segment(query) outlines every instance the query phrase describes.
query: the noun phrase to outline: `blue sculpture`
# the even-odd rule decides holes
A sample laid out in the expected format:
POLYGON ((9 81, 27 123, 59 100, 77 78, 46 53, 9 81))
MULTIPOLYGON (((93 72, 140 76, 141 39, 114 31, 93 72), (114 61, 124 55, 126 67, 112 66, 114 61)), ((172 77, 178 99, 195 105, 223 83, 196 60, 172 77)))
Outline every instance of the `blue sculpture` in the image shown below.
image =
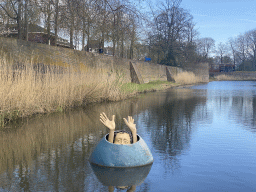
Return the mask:
POLYGON ((103 112, 100 116, 100 121, 106 126, 110 129, 110 132, 103 138, 101 140, 94 150, 89 159, 90 163, 95 164, 100 166, 111 167, 134 167, 148 165, 153 163, 153 157, 147 145, 144 141, 140 136, 136 134, 136 124, 134 124, 134 119, 129 115, 127 121, 124 117, 124 121, 130 129, 132 133, 130 136, 128 132, 120 131, 115 132, 115 117, 113 114, 111 122, 103 112))

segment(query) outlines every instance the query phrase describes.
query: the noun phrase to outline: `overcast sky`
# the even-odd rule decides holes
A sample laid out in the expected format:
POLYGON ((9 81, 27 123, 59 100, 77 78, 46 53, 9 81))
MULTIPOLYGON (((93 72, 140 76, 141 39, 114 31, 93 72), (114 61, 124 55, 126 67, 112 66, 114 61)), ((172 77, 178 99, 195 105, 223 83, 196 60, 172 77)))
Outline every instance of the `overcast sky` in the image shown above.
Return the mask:
POLYGON ((189 10, 190 14, 194 16, 194 22, 196 23, 196 27, 200 33, 200 37, 211 37, 216 41, 216 45, 220 42, 226 43, 230 37, 234 37, 245 32, 256 28, 256 0, 182 0, 180 7, 189 10))

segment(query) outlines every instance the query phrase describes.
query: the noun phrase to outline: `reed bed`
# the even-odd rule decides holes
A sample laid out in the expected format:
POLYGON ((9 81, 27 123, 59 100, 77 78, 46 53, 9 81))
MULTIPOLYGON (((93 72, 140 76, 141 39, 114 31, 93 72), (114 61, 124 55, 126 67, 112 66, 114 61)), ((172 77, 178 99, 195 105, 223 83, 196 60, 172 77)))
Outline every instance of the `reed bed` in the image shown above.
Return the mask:
POLYGON ((174 76, 175 82, 182 85, 196 84, 197 83, 202 82, 200 78, 196 76, 193 72, 183 72, 181 73, 180 73, 174 76))
POLYGON ((60 111, 69 107, 85 105, 86 103, 97 102, 105 100, 113 101, 122 99, 124 95, 120 90, 114 73, 110 76, 102 71, 88 68, 83 72, 78 72, 71 68, 57 70, 55 66, 49 67, 42 73, 35 69, 32 62, 27 62, 26 67, 22 67, 18 69, 13 69, 13 63, 4 56, 2 56, 0 60, 0 126, 2 126, 8 122, 17 118, 29 116, 33 114, 60 111))
POLYGON ((221 81, 234 81, 239 80, 243 80, 246 79, 238 75, 234 76, 236 75, 230 76, 232 75, 226 75, 222 74, 224 75, 219 75, 215 77, 216 80, 221 81))
MULTIPOLYGON (((89 64, 85 65, 84 64, 76 65, 80 62, 75 61, 75 64, 69 65, 65 61, 50 59, 46 60, 44 56, 31 53, 31 55, 21 55, 21 53, 13 57, 9 54, 5 54, 4 52, 0 52, 0 127, 4 127, 9 122, 25 117, 40 113, 46 113, 65 110, 67 108, 85 105, 92 102, 109 101, 115 101, 127 98, 141 92, 159 90, 176 85, 161 81, 150 82, 146 84, 140 85, 129 83, 123 79, 124 77, 118 73, 112 71, 111 73, 105 69, 97 68, 92 68, 89 64), (41 62, 39 59, 44 58, 41 62)), ((184 72, 174 76, 177 85, 184 84, 192 84, 200 82, 200 79, 191 72, 184 72)), ((51 58, 49 54, 48 57, 51 58)))

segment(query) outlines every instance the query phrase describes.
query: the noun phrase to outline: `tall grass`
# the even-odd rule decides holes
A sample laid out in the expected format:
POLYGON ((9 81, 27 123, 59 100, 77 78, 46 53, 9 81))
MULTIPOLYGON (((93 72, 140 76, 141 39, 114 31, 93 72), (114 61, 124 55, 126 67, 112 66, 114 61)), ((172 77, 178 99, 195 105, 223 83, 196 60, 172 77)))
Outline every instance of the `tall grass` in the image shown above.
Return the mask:
POLYGON ((193 84, 201 82, 201 79, 198 77, 192 72, 183 72, 181 73, 180 73, 174 76, 175 82, 179 84, 184 85, 193 84))
POLYGON ((68 107, 83 105, 87 103, 105 100, 109 100, 113 101, 118 100, 124 96, 117 85, 116 77, 114 73, 110 76, 106 73, 104 73, 100 70, 91 69, 89 68, 83 72, 77 72, 71 68, 56 70, 56 66, 49 67, 48 70, 43 73, 38 73, 34 68, 33 64, 29 62, 26 62, 26 67, 21 68, 14 70, 13 67, 14 63, 2 54, 0 61, 0 127, 7 123, 7 122, 16 118, 23 117, 38 113, 43 113, 56 111, 60 111, 68 107))
MULTIPOLYGON (((81 64, 83 68, 79 65, 68 65, 63 62, 56 63, 53 59, 45 60, 40 61, 40 58, 46 58, 41 55, 33 54, 29 56, 18 54, 15 58, 0 51, 0 127, 13 120, 39 113, 45 113, 64 110, 66 108, 84 105, 91 102, 108 101, 114 101, 126 98, 139 92, 152 91, 162 89, 171 86, 168 82, 163 82, 157 81, 146 84, 140 85, 130 83, 126 84, 122 83, 124 77, 118 73, 113 72, 109 73, 100 68, 93 68, 88 65, 81 64), (38 67, 38 63, 44 63, 45 64, 38 67)), ((194 84, 201 80, 191 72, 183 72, 174 77, 177 84, 194 84)))
POLYGON ((241 76, 237 75, 228 75, 222 74, 224 75, 219 75, 215 77, 216 80, 221 81, 232 81, 239 80, 243 80, 246 79, 241 76))

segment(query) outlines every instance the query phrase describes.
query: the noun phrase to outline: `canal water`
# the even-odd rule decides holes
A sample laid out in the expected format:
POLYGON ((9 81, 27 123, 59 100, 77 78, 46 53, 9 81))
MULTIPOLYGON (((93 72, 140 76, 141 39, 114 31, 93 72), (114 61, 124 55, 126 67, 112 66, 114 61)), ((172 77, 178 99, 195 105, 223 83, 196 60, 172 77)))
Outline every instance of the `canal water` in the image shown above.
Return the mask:
POLYGON ((256 191, 256 81, 224 81, 222 82, 212 82, 191 87, 171 89, 164 91, 144 94, 126 101, 89 105, 84 108, 76 109, 61 113, 37 116, 0 131, 0 191, 98 191, 127 191, 110 185, 120 185, 121 180, 132 180, 132 177, 138 176, 139 181, 132 185, 129 191, 155 192, 184 191, 205 191, 242 192, 256 191), (127 175, 117 177, 114 171, 109 175, 101 169, 93 169, 87 160, 99 140, 109 131, 99 122, 99 115, 103 111, 109 116, 116 115, 116 129, 128 130, 122 118, 132 115, 137 126, 137 132, 147 143, 154 157, 154 164, 146 170, 142 168, 135 170, 134 174, 130 176, 130 170, 126 171, 127 175))

